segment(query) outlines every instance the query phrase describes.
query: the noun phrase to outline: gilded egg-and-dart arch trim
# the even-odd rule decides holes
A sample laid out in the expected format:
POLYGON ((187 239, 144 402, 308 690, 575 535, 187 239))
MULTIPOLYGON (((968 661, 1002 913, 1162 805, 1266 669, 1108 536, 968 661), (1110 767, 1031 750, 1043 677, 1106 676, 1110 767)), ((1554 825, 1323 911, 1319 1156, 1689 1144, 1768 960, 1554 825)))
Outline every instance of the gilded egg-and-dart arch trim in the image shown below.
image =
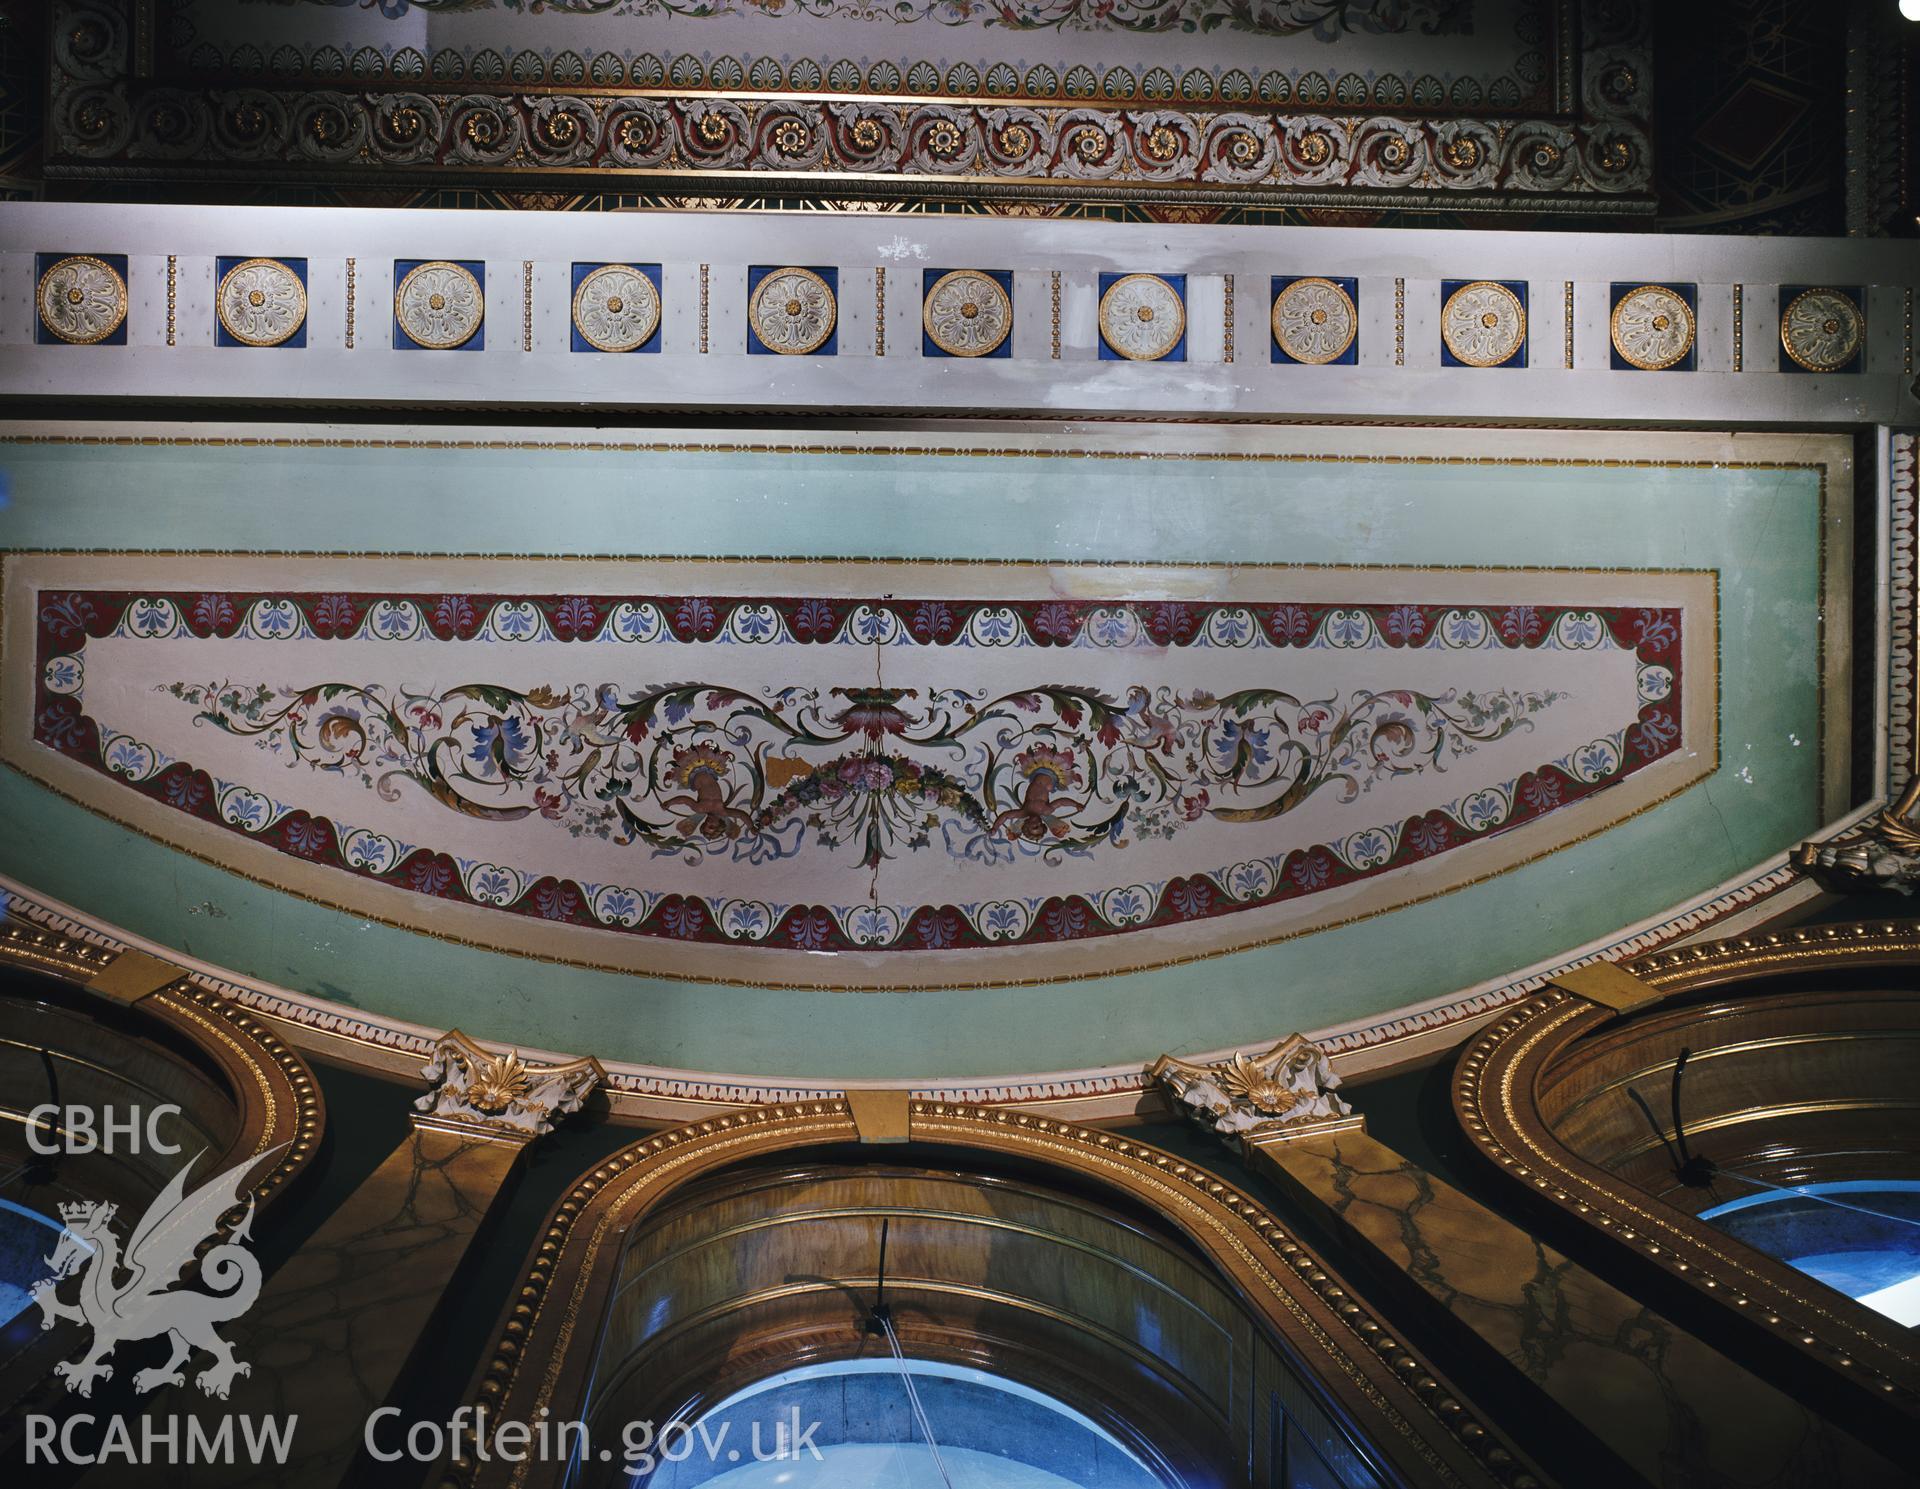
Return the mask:
MULTIPOLYGON (((1539 1482, 1512 1444, 1475 1416, 1445 1379, 1363 1307, 1337 1276, 1257 1201, 1201 1166, 1123 1136, 1018 1110, 916 1098, 909 1105, 910 1141, 1039 1163, 1122 1193, 1162 1214, 1187 1236, 1291 1347, 1366 1435, 1434 1483, 1536 1489, 1539 1482)), ((860 1132, 844 1099, 823 1099, 749 1108, 654 1135, 609 1157, 581 1178, 551 1212, 469 1398, 497 1420, 569 1419, 579 1414, 591 1375, 593 1343, 611 1293, 624 1240, 669 1195, 716 1168, 793 1149, 857 1141, 860 1132)), ((549 1479, 529 1460, 512 1465, 497 1459, 443 1464, 442 1489, 532 1489, 549 1479)))
MULTIPOLYGON (((1781 1265, 1736 1243, 1706 1224, 1580 1158, 1556 1138, 1538 1110, 1534 1096, 1546 1071, 1621 1015, 1558 988, 1552 988, 1497 1019, 1462 1051, 1451 1096, 1456 1116, 1474 1145, 1516 1182, 1543 1196, 1583 1224, 1595 1226, 1653 1263, 1783 1340, 1909 1411, 1920 1406, 1920 1351, 1896 1341, 1897 1330, 1872 1328, 1859 1310, 1837 1312, 1820 1301, 1817 1288, 1791 1285, 1781 1265)), ((1821 971, 1920 966, 1920 921, 1801 928, 1700 944, 1641 957, 1623 968, 1664 995, 1699 991, 1745 980, 1821 971)))
MULTIPOLYGON (((312 1071, 300 1056, 259 1018, 222 995, 199 985, 184 968, 178 978, 134 1003, 136 1013, 161 1023, 174 1037, 195 1047, 221 1072, 239 1115, 236 1136, 226 1152, 204 1166, 209 1173, 285 1143, 286 1149, 274 1166, 257 1177, 252 1193, 262 1201, 284 1190, 309 1164, 317 1152, 325 1124, 324 1100, 312 1071)), ((85 988, 122 954, 46 927, 9 919, 0 922, 0 966, 47 976, 74 987, 85 988)))

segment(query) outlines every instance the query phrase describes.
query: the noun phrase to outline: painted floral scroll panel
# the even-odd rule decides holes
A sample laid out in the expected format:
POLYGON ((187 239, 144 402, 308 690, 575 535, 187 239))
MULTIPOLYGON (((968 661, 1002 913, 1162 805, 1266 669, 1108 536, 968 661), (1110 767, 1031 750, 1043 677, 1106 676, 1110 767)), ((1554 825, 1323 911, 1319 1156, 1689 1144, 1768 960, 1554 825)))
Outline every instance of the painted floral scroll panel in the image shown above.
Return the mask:
POLYGON ((1586 836, 1712 770, 1712 582, 1701 574, 1583 575, 1521 571, 1143 570, 847 564, 822 572, 794 565, 569 565, 566 589, 500 586, 520 565, 461 566, 329 560, 326 589, 306 564, 296 589, 270 560, 147 561, 141 586, 66 588, 52 571, 28 600, 36 641, 31 763, 100 810, 294 891, 511 950, 695 976, 860 985, 1020 979, 1136 967, 1271 940, 1422 898, 1586 836))

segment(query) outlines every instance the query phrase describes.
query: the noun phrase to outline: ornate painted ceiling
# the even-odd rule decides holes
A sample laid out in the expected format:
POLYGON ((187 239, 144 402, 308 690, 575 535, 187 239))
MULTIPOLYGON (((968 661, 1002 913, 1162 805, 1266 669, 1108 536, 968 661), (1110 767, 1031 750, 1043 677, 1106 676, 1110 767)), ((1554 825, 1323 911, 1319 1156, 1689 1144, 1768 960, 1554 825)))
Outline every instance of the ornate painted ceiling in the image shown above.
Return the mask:
POLYGON ((1601 435, 1272 431, 908 436, 867 429, 796 451, 774 437, 281 429, 270 442, 193 426, 108 439, 19 430, 11 438, 0 686, 0 872, 312 1005, 334 1027, 444 1027, 636 1064, 776 1076, 986 1077, 1086 1069, 1319 1028, 1355 1048, 1473 1012, 1523 970, 1609 935, 1674 935, 1702 900, 1749 905, 1786 882, 1764 865, 1845 805, 1847 646, 1822 623, 1848 587, 1845 444, 1645 433, 1628 462, 1601 435))

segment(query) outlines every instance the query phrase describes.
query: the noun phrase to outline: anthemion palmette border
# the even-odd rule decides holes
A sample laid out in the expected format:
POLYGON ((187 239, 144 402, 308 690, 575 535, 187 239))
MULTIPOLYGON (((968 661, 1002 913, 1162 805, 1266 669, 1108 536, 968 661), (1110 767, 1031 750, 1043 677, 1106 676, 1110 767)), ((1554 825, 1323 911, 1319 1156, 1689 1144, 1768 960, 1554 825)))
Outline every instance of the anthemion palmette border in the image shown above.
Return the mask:
POLYGON ((271 161, 282 179, 319 181, 372 169, 416 182, 580 178, 673 185, 695 195, 827 190, 851 197, 941 196, 1059 201, 1085 199, 1180 203, 1405 204, 1422 196, 1453 209, 1651 213, 1651 76, 1646 7, 1635 0, 1586 0, 1580 11, 1581 49, 1556 100, 1571 109, 1474 113, 1407 103, 1382 112, 1376 99, 1278 98, 1150 99, 975 97, 830 91, 756 94, 745 77, 735 89, 674 90, 579 82, 504 92, 463 77, 354 87, 354 79, 265 78, 211 87, 153 79, 136 61, 152 53, 146 8, 130 0, 61 0, 53 20, 47 175, 99 179, 204 178, 271 161))

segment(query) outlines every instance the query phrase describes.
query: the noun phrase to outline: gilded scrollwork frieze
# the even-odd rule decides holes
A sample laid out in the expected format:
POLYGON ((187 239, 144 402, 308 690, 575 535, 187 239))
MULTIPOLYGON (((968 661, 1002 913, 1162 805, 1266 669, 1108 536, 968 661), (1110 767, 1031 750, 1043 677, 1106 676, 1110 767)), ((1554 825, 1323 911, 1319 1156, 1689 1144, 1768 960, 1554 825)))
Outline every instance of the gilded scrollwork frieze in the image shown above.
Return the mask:
POLYGON ((720 58, 688 67, 540 59, 539 77, 525 70, 530 51, 495 70, 447 52, 405 67, 406 47, 378 60, 377 87, 359 56, 241 77, 228 67, 184 75, 200 86, 155 82, 133 68, 128 20, 113 0, 63 0, 54 22, 49 172, 149 174, 274 163, 317 174, 346 169, 526 175, 530 171, 651 172, 680 177, 774 173, 855 183, 862 194, 903 195, 943 177, 963 196, 1012 187, 1043 197, 1073 196, 1072 183, 1102 182, 1110 195, 1141 199, 1201 187, 1225 199, 1295 193, 1357 202, 1409 187, 1458 198, 1462 210, 1487 210, 1504 197, 1577 209, 1646 210, 1652 206, 1644 6, 1612 6, 1525 63, 1530 83, 1440 85, 1437 79, 1262 72, 1067 68, 847 67, 762 57, 750 72, 720 58))

